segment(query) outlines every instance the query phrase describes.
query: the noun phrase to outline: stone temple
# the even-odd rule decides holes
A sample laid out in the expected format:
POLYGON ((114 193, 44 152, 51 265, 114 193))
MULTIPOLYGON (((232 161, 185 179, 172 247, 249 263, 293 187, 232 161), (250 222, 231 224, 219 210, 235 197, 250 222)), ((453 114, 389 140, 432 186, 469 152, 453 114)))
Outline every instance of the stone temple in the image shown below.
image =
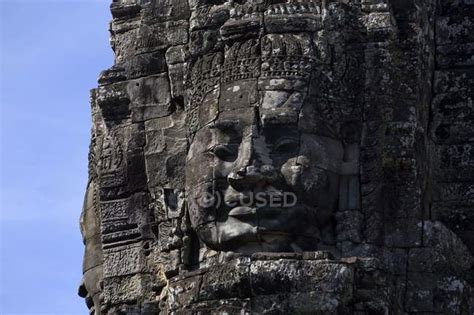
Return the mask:
POLYGON ((91 314, 474 314, 474 0, 114 0, 111 6, 110 42, 115 54, 115 65, 101 73, 98 88, 91 91, 92 131, 89 159, 89 178, 81 219, 81 229, 85 245, 82 281, 78 289, 91 314))

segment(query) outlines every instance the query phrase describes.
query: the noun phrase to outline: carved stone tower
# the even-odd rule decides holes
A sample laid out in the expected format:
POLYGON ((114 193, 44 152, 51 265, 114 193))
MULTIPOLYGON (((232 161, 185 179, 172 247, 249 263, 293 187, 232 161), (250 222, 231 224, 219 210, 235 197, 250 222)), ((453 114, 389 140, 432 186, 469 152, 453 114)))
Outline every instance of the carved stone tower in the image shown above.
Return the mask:
POLYGON ((474 314, 474 196, 473 33, 472 0, 415 1, 371 0, 113 0, 110 30, 116 64, 101 74, 98 88, 91 92, 93 126, 89 163, 89 179, 80 226, 85 243, 84 276, 79 291, 93 314, 474 314))

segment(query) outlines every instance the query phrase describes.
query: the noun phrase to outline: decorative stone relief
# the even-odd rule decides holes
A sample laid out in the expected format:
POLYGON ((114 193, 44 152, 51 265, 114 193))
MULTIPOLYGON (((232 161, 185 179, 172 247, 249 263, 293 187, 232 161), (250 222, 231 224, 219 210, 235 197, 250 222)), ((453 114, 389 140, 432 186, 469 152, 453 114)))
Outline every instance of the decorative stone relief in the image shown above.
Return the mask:
POLYGON ((473 140, 472 89, 472 1, 310 0, 116 0, 112 1, 111 44, 115 54, 115 64, 99 76, 99 87, 91 92, 93 125, 89 159, 89 180, 81 218, 81 230, 85 245, 83 278, 78 291, 92 314, 474 314, 473 140))

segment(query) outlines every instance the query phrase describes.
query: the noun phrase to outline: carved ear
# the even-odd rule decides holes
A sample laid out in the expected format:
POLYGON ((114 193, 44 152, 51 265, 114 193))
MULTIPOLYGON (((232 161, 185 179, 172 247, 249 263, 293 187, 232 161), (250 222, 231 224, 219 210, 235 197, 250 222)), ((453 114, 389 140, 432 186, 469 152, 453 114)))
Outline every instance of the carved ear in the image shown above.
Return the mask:
POLYGON ((360 190, 359 167, 359 156, 360 148, 358 143, 353 143, 345 146, 344 151, 344 159, 341 165, 339 188, 339 210, 342 211, 360 209, 360 190))
POLYGON ((183 220, 181 223, 181 229, 184 235, 183 240, 182 261, 185 266, 197 266, 199 263, 200 241, 196 230, 192 226, 189 215, 189 210, 185 201, 184 207, 185 205, 185 215, 183 220))

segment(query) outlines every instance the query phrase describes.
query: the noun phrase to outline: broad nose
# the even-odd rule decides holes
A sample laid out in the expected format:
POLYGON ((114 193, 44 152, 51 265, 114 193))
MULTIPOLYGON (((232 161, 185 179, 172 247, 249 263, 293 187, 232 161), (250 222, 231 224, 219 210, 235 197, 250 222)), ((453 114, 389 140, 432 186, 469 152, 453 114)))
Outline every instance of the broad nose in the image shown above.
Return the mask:
POLYGON ((258 166, 254 165, 250 165, 231 172, 228 176, 228 182, 235 190, 240 191, 253 188, 260 185, 270 184, 276 181, 277 175, 275 168, 271 165, 266 165, 258 166))
POLYGON ((252 128, 251 132, 243 140, 239 148, 238 156, 234 168, 227 177, 228 183, 237 191, 247 190, 266 183, 273 183, 277 178, 277 173, 271 161, 265 140, 259 136, 258 130, 252 128))

